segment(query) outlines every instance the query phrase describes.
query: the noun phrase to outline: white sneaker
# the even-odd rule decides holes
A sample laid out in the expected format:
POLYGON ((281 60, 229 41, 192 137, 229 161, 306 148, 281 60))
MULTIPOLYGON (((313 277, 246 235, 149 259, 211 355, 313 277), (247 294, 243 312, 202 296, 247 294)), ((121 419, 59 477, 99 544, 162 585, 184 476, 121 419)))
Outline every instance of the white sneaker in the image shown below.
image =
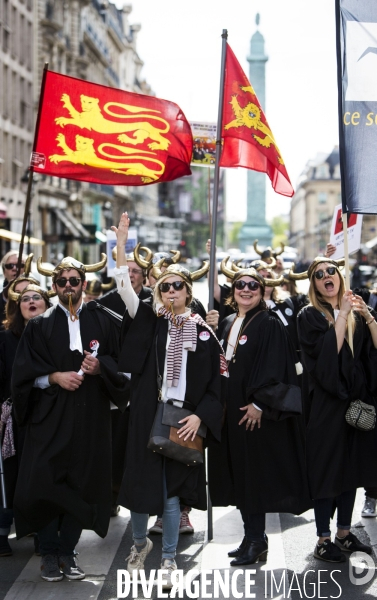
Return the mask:
POLYGON ((149 533, 152 534, 162 534, 163 532, 163 521, 161 517, 157 517, 157 518, 153 526, 149 529, 149 533))
POLYGON ((366 496, 364 506, 362 510, 361 515, 363 517, 376 517, 377 515, 376 506, 377 500, 366 496))
POLYGON ((164 589, 171 589, 173 586, 172 578, 172 574, 177 568, 177 566, 175 560, 167 558, 166 558, 162 561, 160 569, 168 572, 164 577, 165 582, 162 587, 164 589))
POLYGON ((132 575, 135 570, 137 574, 137 578, 139 578, 139 571, 144 569, 144 563, 147 556, 151 551, 153 547, 152 541, 146 538, 147 542, 145 547, 139 552, 137 550, 135 544, 131 548, 130 554, 126 560, 128 560, 127 567, 127 571, 132 575))

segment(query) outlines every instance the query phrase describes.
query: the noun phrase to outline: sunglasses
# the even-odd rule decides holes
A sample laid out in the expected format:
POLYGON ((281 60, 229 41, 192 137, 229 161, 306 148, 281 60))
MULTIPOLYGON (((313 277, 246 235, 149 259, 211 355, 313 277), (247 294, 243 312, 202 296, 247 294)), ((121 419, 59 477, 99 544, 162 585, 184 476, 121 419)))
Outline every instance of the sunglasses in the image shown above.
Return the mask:
MULTIPOLYGON (((8 264, 4 264, 4 267, 9 270, 11 270, 17 267, 18 263, 6 263, 8 264)), ((25 267, 25 263, 21 263, 21 268, 23 268, 25 267)))
POLYGON ((80 284, 81 280, 80 278, 76 277, 71 277, 67 278, 65 277, 61 277, 55 281, 55 282, 57 286, 62 288, 66 286, 67 282, 69 282, 70 286, 75 287, 76 287, 80 284))
POLYGON ((317 280, 323 279, 326 273, 329 275, 333 276, 336 272, 336 267, 332 266, 333 267, 329 267, 324 270, 321 269, 315 272, 314 275, 317 280))
POLYGON ((35 301, 36 302, 42 300, 42 296, 39 294, 35 294, 32 296, 22 296, 21 301, 21 303, 26 303, 31 301, 35 301))
POLYGON ((164 293, 170 292, 169 291, 171 286, 172 286, 174 290, 179 291, 183 289, 185 285, 185 282, 183 281, 178 280, 170 283, 165 282, 158 285, 160 291, 164 293))
POLYGON ((251 291, 257 291, 261 286, 261 284, 256 281, 251 281, 237 280, 234 285, 237 290, 244 290, 246 286, 251 291))

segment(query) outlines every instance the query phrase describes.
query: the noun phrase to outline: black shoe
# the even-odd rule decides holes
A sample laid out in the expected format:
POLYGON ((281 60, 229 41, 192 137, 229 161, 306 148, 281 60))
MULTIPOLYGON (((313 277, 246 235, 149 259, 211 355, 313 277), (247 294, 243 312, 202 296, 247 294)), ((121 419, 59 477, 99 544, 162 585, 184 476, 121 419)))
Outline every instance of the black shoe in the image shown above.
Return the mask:
POLYGON ((268 545, 266 541, 246 542, 245 547, 241 555, 233 560, 230 564, 232 566, 238 566, 252 564, 258 562, 258 560, 265 561, 267 560, 268 550, 268 545))
POLYGON ((12 556, 12 550, 8 540, 8 535, 0 535, 0 557, 3 557, 12 556))
POLYGON ((341 553, 338 547, 327 538, 322 544, 317 543, 313 554, 315 558, 328 562, 336 563, 345 562, 346 559, 345 555, 341 553))
POLYGON ((363 553, 372 554, 372 548, 362 543, 358 539, 351 531, 348 535, 343 538, 335 537, 335 545, 339 548, 345 552, 349 552, 352 553, 356 551, 365 552, 363 553))
POLYGON ((247 543, 246 537, 244 537, 240 545, 236 549, 229 552, 228 551, 228 556, 233 558, 234 557, 239 557, 242 553, 247 543))
POLYGON ((37 556, 41 556, 39 546, 39 541, 38 534, 34 534, 34 549, 35 553, 37 556))

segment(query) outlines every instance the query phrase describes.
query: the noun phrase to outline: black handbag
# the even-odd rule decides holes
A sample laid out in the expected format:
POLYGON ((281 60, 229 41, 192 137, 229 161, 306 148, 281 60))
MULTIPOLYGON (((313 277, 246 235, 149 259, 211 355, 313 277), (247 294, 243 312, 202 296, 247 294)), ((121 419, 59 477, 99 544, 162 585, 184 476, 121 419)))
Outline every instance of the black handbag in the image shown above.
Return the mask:
POLYGON ((174 405, 174 400, 170 399, 166 402, 162 402, 161 398, 162 380, 159 370, 157 351, 157 337, 156 340, 156 360, 157 372, 158 404, 147 447, 151 450, 172 459, 190 466, 195 466, 204 462, 204 439, 208 428, 202 422, 194 439, 195 440, 179 438, 177 432, 184 425, 178 422, 186 417, 192 415, 193 411, 189 410, 190 404, 185 401, 182 408, 174 405))

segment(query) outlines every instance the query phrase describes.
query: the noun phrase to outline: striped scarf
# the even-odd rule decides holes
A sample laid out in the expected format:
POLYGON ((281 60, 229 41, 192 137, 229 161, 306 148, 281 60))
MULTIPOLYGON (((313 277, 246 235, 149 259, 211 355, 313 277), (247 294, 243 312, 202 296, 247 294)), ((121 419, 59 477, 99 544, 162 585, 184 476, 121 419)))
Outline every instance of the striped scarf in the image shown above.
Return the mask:
POLYGON ((228 378, 228 368, 222 347, 210 326, 197 314, 188 315, 174 315, 164 307, 158 308, 158 316, 163 316, 170 321, 171 325, 170 334, 170 342, 167 353, 167 387, 177 386, 178 385, 182 364, 182 352, 183 348, 195 352, 197 344, 197 325, 204 327, 211 333, 221 348, 220 361, 220 374, 228 378))

